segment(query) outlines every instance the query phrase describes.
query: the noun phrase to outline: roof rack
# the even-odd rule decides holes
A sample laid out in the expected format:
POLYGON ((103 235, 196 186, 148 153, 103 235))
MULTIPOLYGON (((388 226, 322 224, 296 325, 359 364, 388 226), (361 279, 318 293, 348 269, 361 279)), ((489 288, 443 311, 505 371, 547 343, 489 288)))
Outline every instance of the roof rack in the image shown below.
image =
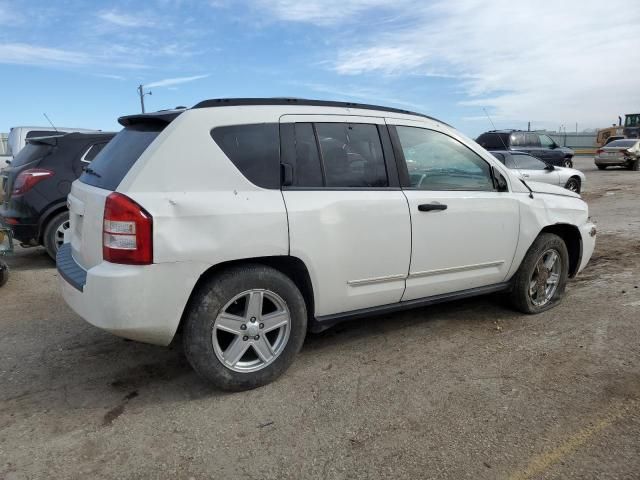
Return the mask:
POLYGON ((252 106, 267 105, 271 106, 284 105, 318 106, 374 110, 418 116, 430 119, 446 125, 446 123, 432 117, 419 113, 407 110, 381 106, 351 102, 331 101, 307 99, 293 98, 230 98, 226 99, 211 99, 202 101, 193 106, 192 109, 232 106, 252 106))

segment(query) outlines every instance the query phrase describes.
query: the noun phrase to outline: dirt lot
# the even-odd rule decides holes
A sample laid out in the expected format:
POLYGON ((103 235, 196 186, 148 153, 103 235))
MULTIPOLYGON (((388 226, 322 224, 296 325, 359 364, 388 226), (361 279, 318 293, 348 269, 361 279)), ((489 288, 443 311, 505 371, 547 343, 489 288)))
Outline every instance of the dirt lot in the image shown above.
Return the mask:
POLYGON ((86 324, 66 307, 57 290, 55 269, 42 250, 21 250, 10 261, 13 271, 8 285, 0 290, 0 478, 189 478, 303 479, 390 478, 513 479, 544 478, 640 479, 640 173, 621 170, 597 171, 590 158, 580 158, 575 165, 587 173, 586 199, 599 229, 597 249, 588 269, 570 284, 563 305, 540 316, 525 316, 512 312, 499 297, 486 297, 346 324, 309 338, 293 367, 276 383, 247 393, 225 394, 210 389, 195 376, 177 348, 166 349, 121 340, 86 324))

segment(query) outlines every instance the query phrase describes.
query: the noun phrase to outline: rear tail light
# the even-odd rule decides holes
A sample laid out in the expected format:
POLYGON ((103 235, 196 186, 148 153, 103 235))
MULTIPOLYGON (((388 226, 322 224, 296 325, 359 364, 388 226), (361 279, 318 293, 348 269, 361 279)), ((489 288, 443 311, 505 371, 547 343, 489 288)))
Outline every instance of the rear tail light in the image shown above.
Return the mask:
POLYGON ((153 263, 153 246, 152 239, 153 221, 152 216, 133 200, 126 196, 119 193, 113 193, 108 196, 105 204, 103 228, 103 256, 104 260, 114 263, 136 265, 144 265, 153 263))
POLYGON ((596 155, 598 155, 604 152, 604 149, 600 149, 596 150, 596 155))
POLYGON ((45 179, 54 175, 54 172, 44 169, 28 169, 21 172, 16 179, 13 186, 12 195, 22 195, 34 187, 38 183, 45 179))

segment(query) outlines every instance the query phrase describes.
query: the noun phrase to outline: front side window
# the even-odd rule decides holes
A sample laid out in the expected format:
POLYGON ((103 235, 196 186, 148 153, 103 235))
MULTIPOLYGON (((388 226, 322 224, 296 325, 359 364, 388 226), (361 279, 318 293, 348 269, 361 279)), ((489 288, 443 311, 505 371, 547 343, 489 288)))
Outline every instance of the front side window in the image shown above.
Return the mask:
POLYGON ((555 143, 549 136, 545 135, 539 135, 539 137, 540 143, 543 148, 552 148, 555 144, 555 143))
POLYGON ((423 190, 449 190, 490 191, 494 190, 490 166, 484 159, 455 139, 437 131, 414 127, 398 126, 396 128, 407 166, 411 187, 423 190))
POLYGON ((515 160, 518 169, 535 170, 543 170, 546 168, 546 164, 540 160, 532 156, 528 155, 514 155, 513 157, 515 160))
POLYGON ((370 124, 330 123, 316 123, 315 127, 324 168, 326 187, 388 187, 388 181, 381 141, 376 125, 370 124))

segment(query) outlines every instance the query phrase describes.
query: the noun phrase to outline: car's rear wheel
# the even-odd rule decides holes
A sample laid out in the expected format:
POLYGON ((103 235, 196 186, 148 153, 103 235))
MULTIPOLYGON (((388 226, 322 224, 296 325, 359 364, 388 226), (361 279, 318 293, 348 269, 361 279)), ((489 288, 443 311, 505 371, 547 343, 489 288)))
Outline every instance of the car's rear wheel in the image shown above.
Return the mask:
POLYGON ((9 268, 7 264, 1 259, 0 260, 0 287, 4 286, 7 282, 9 277, 9 268))
POLYGON ((640 169, 640 160, 635 160, 631 162, 630 163, 630 167, 629 165, 630 170, 637 171, 640 169))
POLYGON ((58 251, 64 242, 64 236, 65 232, 69 227, 69 214, 67 210, 54 216, 47 224, 44 231, 43 239, 44 247, 51 258, 55 260, 58 251))
POLYGON ((573 166, 573 163, 571 157, 565 157, 563 161, 563 167, 570 168, 574 167, 573 166))
POLYGON ((580 187, 581 187, 579 178, 572 177, 566 182, 565 187, 566 189, 576 193, 580 193, 580 187))
POLYGON ((608 167, 605 165, 596 165, 599 170, 604 170, 608 167))
POLYGON ((567 248, 564 242, 559 236, 549 233, 542 233, 533 243, 526 255, 514 277, 511 295, 514 306, 519 310, 525 313, 538 313, 553 307, 558 304, 562 297, 565 289, 568 277, 569 259, 567 248))
POLYGON ((300 292, 290 278, 273 268, 257 264, 227 269, 199 286, 192 299, 186 316, 183 341, 186 356, 193 368, 204 378, 220 389, 232 391, 246 390, 258 387, 273 381, 287 369, 302 346, 306 334, 307 314, 305 302, 300 292))

